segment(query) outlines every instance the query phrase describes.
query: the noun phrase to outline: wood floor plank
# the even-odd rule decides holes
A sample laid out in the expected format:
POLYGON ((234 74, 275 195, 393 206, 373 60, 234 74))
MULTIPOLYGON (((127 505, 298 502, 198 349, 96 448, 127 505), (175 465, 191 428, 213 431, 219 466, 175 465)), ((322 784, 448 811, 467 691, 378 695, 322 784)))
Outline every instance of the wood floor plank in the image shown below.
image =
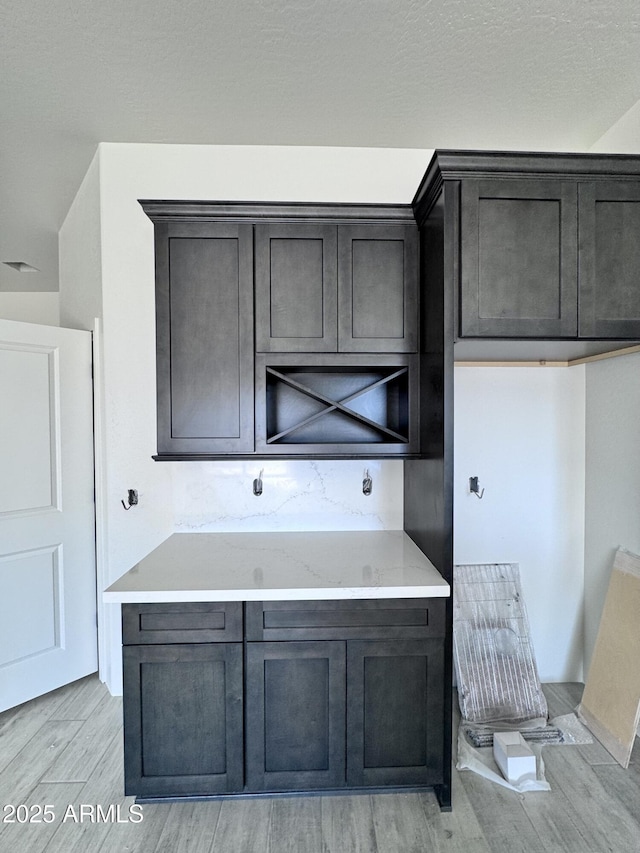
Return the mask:
MULTIPOLYGON (((0 823, 0 850, 24 853, 42 853, 57 830, 64 816, 67 805, 78 796, 82 788, 82 784, 62 784, 58 785, 38 784, 20 804, 27 807, 28 813, 18 820, 14 814, 15 823, 0 823), (26 816, 29 822, 24 822, 26 816)), ((5 818, 9 813, 5 810, 2 817, 5 818)), ((12 800, 14 806, 19 804, 12 800)))
POLYGON ((99 704, 107 698, 112 698, 105 684, 100 682, 96 674, 92 674, 74 683, 73 688, 64 691, 63 697, 53 712, 52 719, 74 719, 87 720, 93 713, 99 704))
POLYGON ((114 697, 108 696, 103 698, 89 718, 83 722, 74 738, 43 775, 42 781, 60 782, 64 781, 75 782, 85 782, 89 780, 95 768, 101 761, 108 745, 122 729, 122 701, 114 697))
POLYGON ((213 842, 222 803, 216 801, 196 802, 175 803, 166 806, 168 813, 166 822, 155 849, 155 853, 209 853, 213 848, 213 842))
POLYGON ((49 720, 40 727, 36 733, 5 767, 0 775, 0 803, 18 803, 23 802, 47 770, 72 739, 82 725, 81 721, 65 720, 49 720))
MULTIPOLYGON (((568 799, 560 789, 551 791, 531 792, 524 795, 522 799, 523 808, 548 853, 596 853, 600 852, 592 847, 590 834, 584 832, 584 824, 568 799)), ((550 750, 544 750, 546 755, 550 750)))
MULTIPOLYGON (((0 774, 38 731, 45 722, 56 718, 55 714, 58 708, 76 695, 77 691, 84 684, 85 678, 80 681, 69 684, 6 711, 0 714, 0 774)), ((97 677, 92 676, 88 677, 95 685, 99 684, 97 677)))
POLYGON ((380 853, 422 853, 426 850, 437 849, 434 832, 427 822, 422 803, 418 794, 387 793, 371 796, 377 848, 380 853))
POLYGON ((130 806, 135 802, 133 797, 125 798, 123 794, 122 773, 123 754, 121 733, 119 732, 107 745, 102 762, 94 770, 88 782, 80 786, 80 792, 75 800, 70 800, 68 804, 74 808, 68 820, 61 824, 49 843, 46 853, 97 853, 103 846, 111 830, 114 820, 128 818, 130 806), (90 817, 81 819, 81 808, 83 804, 87 806, 100 806, 103 813, 110 818, 106 821, 91 821, 90 817))
POLYGON ((323 853, 375 853, 377 848, 371 799, 367 794, 359 796, 345 796, 323 797, 321 801, 323 853))
POLYGON ((272 805, 273 801, 268 798, 258 798, 254 799, 230 799, 222 802, 214 839, 213 851, 233 851, 233 853, 264 853, 268 848, 269 833, 272 805))
POLYGON ((286 797, 274 799, 272 806, 269 836, 269 853, 321 853, 322 847, 321 814, 321 801, 319 797, 286 797))
POLYGON ((428 824, 432 827, 436 842, 433 849, 439 853, 492 853, 487 842, 460 778, 460 774, 454 770, 452 774, 452 800, 454 806, 451 812, 442 812, 436 798, 433 793, 419 795, 428 824))
POLYGON ((584 836, 589 839, 589 844, 597 851, 616 851, 616 853, 636 853, 640 847, 640 824, 632 816, 623 803, 605 789, 592 767, 586 764, 576 748, 569 746, 546 751, 546 774, 553 790, 561 791, 570 802, 577 815, 584 836), (634 846, 630 847, 630 839, 634 839, 634 846))
POLYGON ((575 748, 578 753, 587 764, 593 767, 601 765, 610 765, 619 766, 616 760, 594 736, 592 744, 576 745, 575 748))
POLYGON ((37 733, 48 720, 49 716, 40 712, 26 713, 20 715, 14 715, 6 719, 0 730, 0 774, 7 766, 37 733))
MULTIPOLYGON (((592 768, 594 772, 604 789, 619 802, 640 825, 640 774, 636 768, 631 767, 625 770, 619 766, 603 765, 592 768)), ((638 841, 638 849, 640 849, 640 830, 639 828, 638 841)))
POLYGON ((107 744, 102 760, 94 769, 89 779, 83 788, 82 795, 85 802, 103 802, 112 803, 123 802, 134 803, 134 797, 124 797, 124 777, 123 766, 124 754, 122 732, 118 731, 107 744))
POLYGON ((489 847, 492 853, 546 853, 545 848, 533 825, 524 810, 522 801, 525 795, 509 790, 470 771, 461 771, 460 775, 463 785, 489 847))

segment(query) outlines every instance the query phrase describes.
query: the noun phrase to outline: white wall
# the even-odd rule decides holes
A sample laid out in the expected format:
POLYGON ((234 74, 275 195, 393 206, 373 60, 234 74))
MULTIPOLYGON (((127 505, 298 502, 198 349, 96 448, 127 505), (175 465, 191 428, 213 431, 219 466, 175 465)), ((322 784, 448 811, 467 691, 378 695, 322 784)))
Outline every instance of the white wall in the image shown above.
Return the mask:
POLYGON ((32 292, 0 292, 0 318, 25 322, 56 326, 60 325, 59 293, 55 292, 32 292))
POLYGON ((620 546, 640 554, 640 353, 587 364, 586 370, 586 526, 585 545, 585 673, 590 665, 616 549, 620 546))
POLYGON ((461 367, 455 367, 455 465, 454 508, 455 527, 454 558, 456 563, 519 562, 523 590, 540 676, 543 681, 582 680, 584 538, 584 418, 585 378, 584 367, 562 368, 461 367), (468 491, 470 476, 478 476, 480 487, 486 488, 482 501, 468 491))
MULTIPOLYGON (((640 355, 631 355, 587 364, 586 372, 586 519, 585 556, 585 676, 587 676, 593 652, 612 568, 615 551, 619 545, 640 554, 640 355)), ((637 154, 640 150, 640 101, 638 101, 591 147, 592 152, 624 153, 637 154)))
POLYGON ((95 155, 61 227, 59 237, 60 323, 63 327, 93 330, 95 318, 102 317, 101 223, 100 218, 100 168, 98 151, 95 155))

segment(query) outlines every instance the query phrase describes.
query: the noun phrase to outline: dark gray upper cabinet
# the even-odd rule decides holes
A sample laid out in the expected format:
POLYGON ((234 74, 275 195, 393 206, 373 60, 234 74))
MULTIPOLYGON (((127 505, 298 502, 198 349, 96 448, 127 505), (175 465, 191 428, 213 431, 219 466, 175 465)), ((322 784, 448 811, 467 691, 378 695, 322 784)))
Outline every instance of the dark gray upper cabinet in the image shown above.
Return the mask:
POLYGON ((597 338, 640 338, 640 182, 603 181, 582 183, 579 188, 579 278, 580 282, 579 301, 579 330, 581 336, 597 338))
POLYGON ((408 353, 417 351, 418 249, 416 225, 372 224, 293 224, 272 223, 255 225, 256 305, 256 352, 345 353, 408 353))
POLYGON ((256 312, 256 351, 261 352, 335 352, 337 348, 337 271, 336 267, 337 239, 335 226, 323 224, 294 224, 272 223, 255 225, 255 290, 256 312))
POLYGON ((410 205, 326 205, 141 201, 141 205, 155 225, 156 267, 158 459, 205 458, 228 454, 298 456, 414 455, 417 451, 416 421, 418 380, 417 365, 392 361, 418 349, 418 232, 410 205), (254 380, 254 358, 262 373, 254 380), (390 360, 388 365, 379 364, 380 353, 390 360))
POLYGON ((637 156, 565 154, 436 151, 412 204, 418 224, 423 227, 447 186, 447 207, 444 234, 448 276, 455 287, 456 338, 580 340, 640 340, 640 160, 637 156))
POLYGON ((461 189, 461 231, 460 334, 464 336, 518 337, 552 337, 575 336, 577 332, 577 226, 576 185, 566 180, 464 180, 461 189))
POLYGON ((156 285, 158 454, 201 454, 221 452, 251 452, 254 445, 253 410, 253 285, 252 228, 247 224, 169 221, 156 223, 156 285))

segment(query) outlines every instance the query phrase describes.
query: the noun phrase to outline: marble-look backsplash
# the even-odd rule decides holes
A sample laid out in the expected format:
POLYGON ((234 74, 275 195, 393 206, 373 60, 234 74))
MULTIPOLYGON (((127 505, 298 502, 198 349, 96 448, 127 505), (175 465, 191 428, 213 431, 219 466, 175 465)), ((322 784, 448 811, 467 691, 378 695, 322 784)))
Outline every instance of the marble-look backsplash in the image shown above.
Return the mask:
POLYGON ((230 460, 210 462, 180 462, 171 466, 173 509, 176 532, 211 532, 403 529, 403 463, 399 460, 318 460, 258 460, 244 461, 230 460), (363 479, 367 468, 372 481, 372 492, 368 497, 363 494, 363 479), (263 494, 258 497, 253 494, 253 482, 262 470, 263 494))

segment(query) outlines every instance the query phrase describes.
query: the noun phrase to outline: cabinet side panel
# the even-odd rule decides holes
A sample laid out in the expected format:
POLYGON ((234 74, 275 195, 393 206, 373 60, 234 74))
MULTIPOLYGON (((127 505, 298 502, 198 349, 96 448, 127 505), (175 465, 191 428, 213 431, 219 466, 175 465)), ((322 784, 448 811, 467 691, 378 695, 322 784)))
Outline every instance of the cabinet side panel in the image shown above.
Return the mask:
MULTIPOLYGON (((420 427, 421 459, 404 461, 404 529, 433 563, 447 581, 453 587, 453 385, 455 325, 454 321, 460 278, 460 182, 448 180, 427 219, 420 223, 421 256, 421 344, 420 427)), ((448 809, 451 804, 452 645, 452 597, 446 600, 444 653, 442 663, 442 702, 441 777, 435 784, 441 806, 448 809)))

